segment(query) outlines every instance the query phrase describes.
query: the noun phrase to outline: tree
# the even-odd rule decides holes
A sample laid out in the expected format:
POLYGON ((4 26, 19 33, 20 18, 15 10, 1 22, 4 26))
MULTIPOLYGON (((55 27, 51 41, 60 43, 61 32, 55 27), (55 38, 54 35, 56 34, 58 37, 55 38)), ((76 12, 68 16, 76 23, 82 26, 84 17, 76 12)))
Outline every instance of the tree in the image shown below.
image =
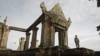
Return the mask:
MULTIPOLYGON (((100 0, 97 0, 97 7, 100 7, 100 0)), ((90 1, 92 0, 88 0, 90 1)))
MULTIPOLYGON (((98 26, 97 27, 97 31, 98 31, 100 31, 100 27, 100 25, 98 26)), ((100 32, 99 32, 99 36, 100 34, 100 32)))
POLYGON ((97 7, 100 7, 100 0, 97 0, 97 7))

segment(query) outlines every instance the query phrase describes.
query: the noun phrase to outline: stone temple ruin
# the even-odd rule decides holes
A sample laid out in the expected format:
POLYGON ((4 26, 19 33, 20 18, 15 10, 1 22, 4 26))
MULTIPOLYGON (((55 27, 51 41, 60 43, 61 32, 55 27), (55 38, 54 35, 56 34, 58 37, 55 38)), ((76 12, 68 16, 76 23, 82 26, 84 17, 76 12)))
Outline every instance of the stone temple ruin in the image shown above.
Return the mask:
MULTIPOLYGON (((40 23, 42 23, 42 31, 41 38, 41 42, 39 47, 45 47, 54 46, 55 32, 58 32, 59 34, 59 45, 62 46, 68 46, 68 39, 67 32, 69 27, 71 23, 70 18, 68 21, 66 20, 60 7, 59 4, 56 4, 53 9, 50 10, 52 11, 47 11, 45 6, 43 2, 41 5, 41 6, 43 14, 27 29, 26 28, 26 33, 30 33, 29 32, 31 29, 33 31, 33 35, 31 45, 30 49, 31 48, 37 47, 36 46, 36 40, 37 32, 38 28, 36 26, 40 23)), ((27 42, 27 38, 26 36, 26 40, 27 42)))
POLYGON ((7 48, 8 35, 11 30, 22 31, 20 32, 25 32, 26 29, 21 28, 17 27, 11 26, 6 25, 7 17, 6 17, 3 24, 3 22, 0 22, 0 50, 6 50, 7 48))
MULTIPOLYGON (((5 27, 0 28, 1 29, 3 30, 0 30, 0 45, 1 50, 0 52, 0 56, 2 55, 3 56, 94 56, 94 51, 89 49, 83 48, 78 48, 70 49, 68 46, 68 29, 70 26, 71 22, 70 17, 67 21, 66 19, 58 2, 50 11, 47 11, 46 7, 45 6, 44 2, 42 2, 40 6, 42 10, 42 14, 41 15, 31 26, 26 29, 15 27, 11 26, 7 26, 5 23, 6 23, 4 20, 4 23, 1 23, 0 24, 1 27, 3 25, 5 27), (23 45, 20 45, 19 47, 24 49, 23 52, 20 48, 20 51, 17 51, 7 50, 6 44, 7 45, 8 34, 10 30, 15 30, 23 32, 27 33, 26 34, 26 38, 25 42, 24 47, 20 47, 23 45), (40 23, 42 24, 41 37, 41 42, 38 48, 36 48, 36 42, 38 27, 36 26, 40 23), (59 46, 54 46, 55 38, 55 32, 58 32, 59 46), (32 37, 31 44, 30 48, 28 48, 29 44, 30 34, 31 34, 30 32, 32 29, 32 37), (5 43, 5 45, 1 45, 3 43, 5 43), (6 34, 5 37, 2 35, 6 34), (2 46, 3 46, 4 49, 2 49, 2 46), (3 39, 4 41, 1 40, 3 39), (2 52, 3 51, 5 52, 2 52)), ((22 40, 23 42, 23 39, 22 40)))

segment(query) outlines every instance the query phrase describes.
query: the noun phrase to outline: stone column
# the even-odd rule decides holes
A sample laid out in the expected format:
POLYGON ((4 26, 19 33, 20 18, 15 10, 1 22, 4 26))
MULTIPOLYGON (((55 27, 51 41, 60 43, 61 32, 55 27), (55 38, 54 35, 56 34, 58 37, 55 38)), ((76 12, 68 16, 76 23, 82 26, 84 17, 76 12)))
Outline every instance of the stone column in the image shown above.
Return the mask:
POLYGON ((68 46, 68 33, 67 32, 69 31, 64 31, 64 46, 68 46))
POLYGON ((32 33, 33 31, 32 36, 31 45, 30 49, 35 48, 36 48, 36 45, 37 33, 38 28, 33 28, 32 33))
POLYGON ((58 32, 58 39, 59 47, 61 44, 61 34, 62 33, 58 32))
POLYGON ((30 33, 28 32, 26 32, 26 40, 24 46, 24 50, 27 50, 29 45, 30 33))
POLYGON ((36 40, 36 48, 38 48, 39 42, 39 40, 36 40))
POLYGON ((19 51, 23 51, 25 42, 24 40, 26 39, 23 37, 22 36, 19 40, 19 46, 17 50, 19 51))
POLYGON ((51 35, 51 29, 50 18, 46 15, 43 16, 46 17, 42 19, 42 25, 41 38, 41 42, 39 46, 40 47, 49 47, 51 44, 51 37, 52 33, 51 35))
POLYGON ((51 32, 50 36, 51 34, 50 41, 50 46, 54 46, 55 40, 55 28, 53 24, 51 27, 51 32))
POLYGON ((64 45, 64 36, 62 35, 64 35, 63 31, 59 31, 58 35, 59 37, 59 45, 62 46, 64 45))

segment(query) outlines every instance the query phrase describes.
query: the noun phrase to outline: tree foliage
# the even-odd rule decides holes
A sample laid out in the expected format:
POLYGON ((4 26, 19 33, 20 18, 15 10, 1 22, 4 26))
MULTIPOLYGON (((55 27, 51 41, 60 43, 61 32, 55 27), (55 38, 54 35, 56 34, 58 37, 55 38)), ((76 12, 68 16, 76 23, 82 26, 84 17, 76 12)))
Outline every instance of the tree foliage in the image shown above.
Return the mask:
MULTIPOLYGON (((97 0, 97 7, 100 7, 100 0, 97 0)), ((88 0, 90 1, 92 0, 88 0)))
MULTIPOLYGON (((100 31, 100 27, 100 25, 98 26, 97 27, 97 31, 98 31, 100 31)), ((100 34, 100 32, 99 32, 99 36, 100 34)))

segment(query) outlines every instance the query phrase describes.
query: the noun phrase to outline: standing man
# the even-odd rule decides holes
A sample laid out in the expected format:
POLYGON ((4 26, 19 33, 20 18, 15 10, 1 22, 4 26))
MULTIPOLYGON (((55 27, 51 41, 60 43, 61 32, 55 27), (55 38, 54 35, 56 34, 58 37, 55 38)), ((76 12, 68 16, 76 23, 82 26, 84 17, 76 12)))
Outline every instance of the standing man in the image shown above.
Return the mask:
POLYGON ((76 48, 77 48, 81 47, 79 45, 79 40, 76 34, 74 39, 76 46, 76 48))

